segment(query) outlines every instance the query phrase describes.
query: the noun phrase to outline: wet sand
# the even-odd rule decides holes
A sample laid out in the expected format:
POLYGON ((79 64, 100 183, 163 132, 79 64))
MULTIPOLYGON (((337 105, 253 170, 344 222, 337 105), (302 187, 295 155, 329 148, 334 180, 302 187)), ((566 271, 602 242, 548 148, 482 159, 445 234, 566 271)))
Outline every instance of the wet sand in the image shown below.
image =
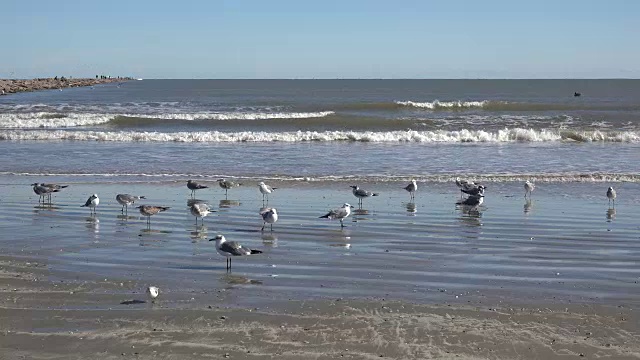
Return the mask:
POLYGON ((600 184, 539 184, 530 203, 522 199, 521 183, 489 184, 487 200, 478 213, 466 214, 453 205, 460 195, 453 184, 422 184, 413 205, 399 183, 372 183, 365 186, 382 194, 364 201, 364 208, 348 220, 342 231, 337 223, 317 218, 331 207, 356 200, 345 183, 280 183, 269 204, 278 208, 281 218, 271 231, 260 233, 262 198, 253 182, 229 191, 228 198, 213 180, 211 189, 198 191, 196 198, 208 200, 217 211, 197 227, 186 207, 189 191, 183 182, 96 181, 80 177, 35 179, 18 176, 1 177, 0 226, 3 230, 0 239, 0 349, 9 358, 84 358, 98 353, 101 358, 175 358, 194 357, 269 358, 276 354, 283 358, 380 358, 545 359, 584 358, 640 359, 637 309, 640 252, 636 208, 640 200, 640 188, 634 183, 617 184, 619 198, 614 212, 608 205, 600 184), (148 196, 144 204, 171 206, 171 210, 153 217, 149 228, 135 210, 124 216, 114 198, 119 191, 148 196), (209 240, 218 233, 266 253, 234 261, 231 274, 209 240), (53 205, 39 206, 28 182, 69 182, 72 186, 54 195, 53 205), (93 191, 102 197, 96 217, 80 206, 93 191), (155 303, 134 303, 147 299, 143 292, 149 284, 161 287, 161 294, 155 303))
POLYGON ((0 346, 4 359, 83 359, 98 356, 102 359, 144 359, 219 358, 254 359, 278 357, 288 359, 310 358, 317 359, 349 358, 354 359, 388 358, 483 359, 550 359, 587 358, 638 359, 640 355, 637 311, 623 306, 613 307, 595 305, 543 306, 539 307, 473 306, 442 304, 429 305, 385 300, 372 301, 345 299, 282 302, 278 305, 246 308, 226 305, 225 293, 235 291, 232 285, 209 293, 163 294, 154 303, 120 304, 144 298, 133 282, 116 280, 69 282, 61 280, 53 281, 46 263, 2 257, 0 276, 0 346))
POLYGON ((132 79, 126 78, 94 79, 94 78, 57 79, 51 78, 40 78, 38 79, 0 79, 0 95, 21 92, 26 92, 44 90, 59 89, 73 87, 81 87, 101 84, 127 81, 132 79))

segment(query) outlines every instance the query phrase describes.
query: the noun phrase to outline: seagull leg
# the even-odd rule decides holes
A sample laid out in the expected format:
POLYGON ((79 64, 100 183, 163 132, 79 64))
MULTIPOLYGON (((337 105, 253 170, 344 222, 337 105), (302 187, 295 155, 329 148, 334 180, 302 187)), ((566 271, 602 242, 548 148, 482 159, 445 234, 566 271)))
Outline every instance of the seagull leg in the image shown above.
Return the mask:
POLYGON ((261 232, 265 231, 264 230, 264 228, 266 224, 266 222, 263 222, 263 227, 262 225, 261 232))
POLYGON ((271 224, 271 232, 273 232, 273 224, 271 224))

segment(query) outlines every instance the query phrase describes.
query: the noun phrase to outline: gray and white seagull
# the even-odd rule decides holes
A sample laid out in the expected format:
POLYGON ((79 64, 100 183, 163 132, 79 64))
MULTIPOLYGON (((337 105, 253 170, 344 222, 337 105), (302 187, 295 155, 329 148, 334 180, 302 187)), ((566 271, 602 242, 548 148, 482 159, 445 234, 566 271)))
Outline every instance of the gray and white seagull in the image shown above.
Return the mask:
POLYGON ((147 224, 150 225, 150 217, 159 213, 167 210, 171 208, 169 207, 154 206, 148 205, 142 205, 137 207, 142 215, 146 216, 147 218, 147 224))
POLYGON ((417 183, 415 179, 412 179, 410 183, 406 186, 403 188, 410 193, 410 199, 413 200, 415 199, 415 193, 417 190, 417 183))
POLYGON ((99 204, 99 199, 97 194, 92 194, 87 200, 84 205, 81 205, 81 207, 89 207, 91 211, 91 213, 95 214, 96 212, 96 208, 99 204))
POLYGON ((272 225, 271 226, 271 231, 273 231, 273 223, 277 222, 278 218, 278 214, 276 208, 263 208, 259 213, 261 216, 263 220, 263 226, 261 230, 262 231, 264 231, 264 229, 267 223, 272 225))
POLYGON ((265 200, 265 195, 268 203, 268 197, 273 191, 277 189, 268 185, 263 182, 259 182, 258 185, 259 189, 263 196, 263 203, 265 200))
POLYGON ((195 196, 195 191, 200 189, 204 189, 208 188, 208 186, 197 183, 196 182, 192 180, 188 180, 187 182, 187 186, 191 191, 192 196, 195 196))
POLYGON ((353 207, 353 206, 347 203, 344 203, 341 208, 331 210, 326 214, 322 216, 319 217, 322 218, 327 218, 331 220, 337 219, 340 221, 341 227, 341 228, 344 227, 343 220, 349 216, 353 207))
POLYGON ((128 194, 117 194, 116 197, 116 201, 121 205, 122 205, 121 213, 125 213, 125 208, 128 212, 128 206, 134 204, 136 200, 142 199, 146 199, 145 196, 136 196, 128 194))
POLYGON ((215 241, 215 246, 218 253, 222 256, 226 257, 227 261, 226 268, 228 272, 231 268, 231 258, 235 256, 245 256, 262 253, 262 250, 251 249, 243 246, 237 242, 233 241, 227 241, 223 235, 217 235, 216 237, 209 240, 210 241, 215 241))
POLYGON ((349 186, 353 189, 352 191, 353 195, 357 197, 359 202, 360 208, 362 205, 362 201, 365 197, 366 198, 380 195, 377 193, 375 193, 361 189, 356 185, 352 185, 354 186, 349 186))
POLYGON ((611 187, 609 187, 607 191, 607 197, 609 200, 609 202, 610 206, 612 201, 615 208, 615 200, 617 195, 615 190, 611 187))

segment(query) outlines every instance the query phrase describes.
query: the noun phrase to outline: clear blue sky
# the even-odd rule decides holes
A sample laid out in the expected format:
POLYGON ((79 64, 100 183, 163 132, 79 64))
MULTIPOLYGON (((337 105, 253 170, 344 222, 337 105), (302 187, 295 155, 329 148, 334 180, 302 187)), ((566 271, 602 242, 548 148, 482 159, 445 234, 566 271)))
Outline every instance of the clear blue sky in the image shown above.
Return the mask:
POLYGON ((84 0, 2 0, 0 16, 3 32, 0 36, 0 78, 13 77, 26 78, 59 75, 92 76, 96 74, 127 75, 146 78, 591 78, 614 77, 640 78, 640 0, 556 0, 552 1, 490 0, 389 1, 339 0, 228 0, 169 1, 155 0, 100 1, 84 0))

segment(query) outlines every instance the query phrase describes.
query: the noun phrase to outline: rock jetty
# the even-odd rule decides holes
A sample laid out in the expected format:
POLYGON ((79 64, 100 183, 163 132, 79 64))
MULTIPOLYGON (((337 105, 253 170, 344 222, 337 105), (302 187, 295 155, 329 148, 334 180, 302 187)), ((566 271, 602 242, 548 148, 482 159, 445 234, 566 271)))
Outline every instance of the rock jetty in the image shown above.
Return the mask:
POLYGON ((0 95, 4 95, 13 93, 43 90, 62 89, 72 87, 78 87, 89 86, 108 83, 121 82, 132 80, 132 78, 117 77, 83 78, 75 78, 56 77, 52 78, 20 79, 0 79, 0 95))

